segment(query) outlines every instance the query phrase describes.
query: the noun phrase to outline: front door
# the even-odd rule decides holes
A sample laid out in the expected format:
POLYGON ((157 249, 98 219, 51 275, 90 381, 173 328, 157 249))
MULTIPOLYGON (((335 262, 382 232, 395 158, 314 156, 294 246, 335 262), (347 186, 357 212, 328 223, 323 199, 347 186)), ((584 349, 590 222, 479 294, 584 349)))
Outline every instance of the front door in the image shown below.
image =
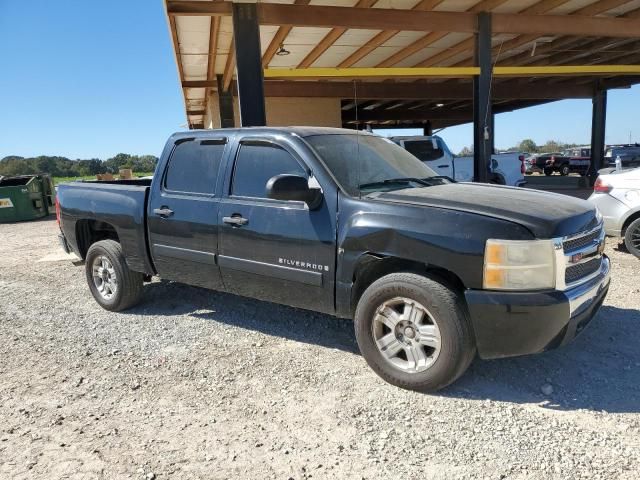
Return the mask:
POLYGON ((213 289, 223 290, 219 269, 216 263, 218 236, 217 218, 219 206, 219 199, 216 195, 216 190, 221 162, 226 146, 226 138, 210 138, 206 139, 182 139, 174 146, 164 173, 159 182, 154 182, 148 212, 149 240, 152 258, 158 274, 164 278, 213 289))
POLYGON ((219 217, 220 226, 219 263, 226 290, 237 294, 330 313, 334 311, 335 245, 335 212, 330 212, 326 201, 312 212, 304 202, 266 199, 266 185, 269 179, 279 174, 294 174, 309 177, 310 171, 293 149, 267 140, 245 139, 239 143, 227 196, 220 202, 219 217))

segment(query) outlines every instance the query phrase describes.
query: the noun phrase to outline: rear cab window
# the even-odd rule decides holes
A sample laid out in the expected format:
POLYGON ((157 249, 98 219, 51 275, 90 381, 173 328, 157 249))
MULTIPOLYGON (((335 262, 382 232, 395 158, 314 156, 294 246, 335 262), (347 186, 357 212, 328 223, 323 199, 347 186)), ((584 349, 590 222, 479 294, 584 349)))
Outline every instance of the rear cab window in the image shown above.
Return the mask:
POLYGON ((176 144, 171 154, 165 173, 163 184, 164 189, 170 192, 175 192, 206 195, 214 195, 221 162, 227 142, 225 138, 217 139, 186 139, 176 144))
POLYGON ((422 161, 433 161, 442 158, 445 154, 444 150, 441 144, 436 138, 432 140, 413 140, 404 142, 404 148, 409 152, 422 161))
POLYGON ((293 155, 282 147, 274 143, 258 141, 242 141, 238 150, 234 166, 230 192, 231 196, 258 198, 267 198, 266 191, 266 184, 272 177, 283 174, 289 174, 309 177, 307 170, 295 159, 293 155))

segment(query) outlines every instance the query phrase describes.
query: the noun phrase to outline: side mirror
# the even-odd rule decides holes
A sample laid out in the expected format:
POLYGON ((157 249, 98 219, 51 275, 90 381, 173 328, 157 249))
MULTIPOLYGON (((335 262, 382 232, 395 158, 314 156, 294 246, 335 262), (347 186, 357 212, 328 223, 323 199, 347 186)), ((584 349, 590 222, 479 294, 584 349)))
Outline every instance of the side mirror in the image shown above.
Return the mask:
POLYGON ((321 205, 323 196, 320 186, 309 186, 310 181, 301 176, 288 174, 282 174, 273 177, 267 182, 266 187, 267 197, 272 199, 283 200, 303 201, 307 204, 310 210, 316 209, 321 205))

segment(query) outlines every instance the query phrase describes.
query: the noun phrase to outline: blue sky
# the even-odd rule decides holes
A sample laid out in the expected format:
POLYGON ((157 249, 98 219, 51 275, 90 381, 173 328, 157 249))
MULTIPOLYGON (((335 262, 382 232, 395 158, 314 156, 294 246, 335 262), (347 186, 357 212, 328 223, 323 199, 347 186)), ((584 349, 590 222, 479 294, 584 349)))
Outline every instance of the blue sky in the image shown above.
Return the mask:
MULTIPOLYGON (((0 84, 0 158, 9 155, 61 155, 73 158, 107 158, 121 152, 159 155, 167 136, 183 127, 186 121, 173 54, 161 0, 109 1, 36 0, 24 1, 0 0, 0 57, 3 63, 0 84)), ((575 143, 588 143, 590 139, 591 100, 570 100, 499 115, 496 119, 496 147, 506 148, 527 137, 539 143, 552 139, 575 143)), ((612 143, 628 142, 630 129, 633 141, 640 141, 640 85, 628 90, 610 91, 609 96, 606 141, 612 143)), ((440 133, 455 153, 472 143, 471 125, 447 128, 440 133)))

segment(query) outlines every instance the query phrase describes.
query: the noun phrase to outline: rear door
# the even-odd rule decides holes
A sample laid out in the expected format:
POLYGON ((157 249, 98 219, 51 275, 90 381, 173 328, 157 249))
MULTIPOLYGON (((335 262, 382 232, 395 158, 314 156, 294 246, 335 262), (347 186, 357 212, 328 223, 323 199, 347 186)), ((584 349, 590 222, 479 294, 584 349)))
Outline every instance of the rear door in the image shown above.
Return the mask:
POLYGON ((217 195, 220 168, 227 144, 226 137, 180 139, 174 146, 168 161, 159 182, 154 182, 148 209, 148 225, 151 254, 158 274, 164 278, 214 289, 223 289, 219 269, 216 263, 218 240, 218 230, 217 219, 220 199, 217 195))
POLYGON ((266 197, 266 185, 269 179, 279 174, 295 174, 309 178, 312 172, 288 142, 246 136, 239 144, 230 177, 225 186, 226 197, 221 201, 219 213, 220 230, 219 263, 225 286, 232 293, 299 307, 331 313, 334 311, 334 278, 336 230, 336 212, 329 207, 326 198, 318 209, 311 211, 304 202, 275 200, 266 197))

